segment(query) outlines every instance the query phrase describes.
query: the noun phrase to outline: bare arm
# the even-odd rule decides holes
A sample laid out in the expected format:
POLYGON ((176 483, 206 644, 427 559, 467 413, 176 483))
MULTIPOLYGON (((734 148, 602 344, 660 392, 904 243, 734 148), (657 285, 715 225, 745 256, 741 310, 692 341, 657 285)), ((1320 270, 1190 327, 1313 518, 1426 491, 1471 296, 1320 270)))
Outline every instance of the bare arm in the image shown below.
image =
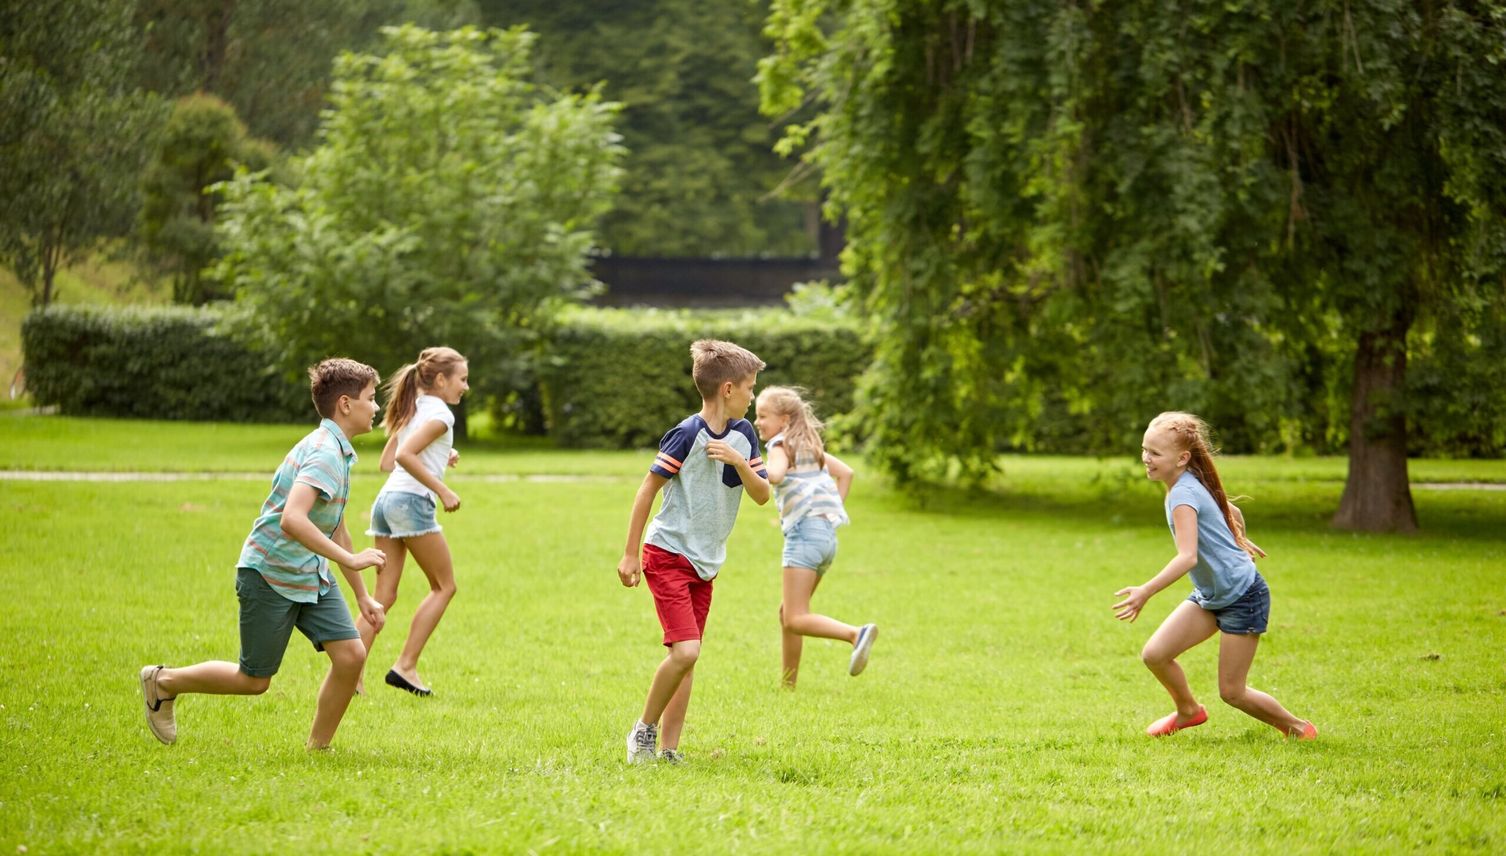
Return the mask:
MULTIPOLYGON (((363 616, 370 625, 378 630, 382 629, 385 622, 385 611, 381 603, 370 597, 360 571, 340 564, 341 570, 355 597, 358 608, 363 616)), ((348 552, 353 551, 353 543, 343 517, 332 538, 334 542, 348 552)))
POLYGON ((777 485, 783 482, 791 462, 783 444, 769 448, 766 462, 766 468, 768 475, 768 482, 772 485, 777 485))
POLYGON ((420 424, 398 448, 395 454, 395 460, 412 477, 437 495, 447 513, 458 510, 460 503, 459 496, 439 478, 425 468, 418 456, 424 449, 444 435, 449 428, 445 423, 436 419, 420 424))
POLYGON ((772 492, 770 481, 754 472, 749 463, 748 459, 723 440, 709 440, 706 446, 706 454, 712 459, 735 468, 739 475, 744 488, 757 505, 764 505, 768 500, 772 492))
POLYGON ((839 494, 845 503, 854 475, 853 469, 834 455, 827 453, 825 459, 828 471, 837 485, 839 494))
POLYGON ((630 516, 628 535, 623 556, 619 562, 618 571, 620 580, 625 587, 637 586, 641 579, 641 551, 643 531, 647 523, 655 496, 669 480, 653 472, 649 472, 640 486, 635 496, 630 516))
POLYGON ((388 438, 384 446, 379 462, 379 469, 383 472, 390 472, 394 471, 396 463, 396 453, 398 445, 398 432, 393 432, 388 438))
POLYGON ((1125 598, 1113 606, 1117 619, 1133 621, 1150 598, 1183 576, 1197 564, 1197 513, 1191 506, 1181 505, 1173 509, 1173 526, 1177 553, 1158 574, 1144 584, 1121 589, 1115 595, 1125 598))

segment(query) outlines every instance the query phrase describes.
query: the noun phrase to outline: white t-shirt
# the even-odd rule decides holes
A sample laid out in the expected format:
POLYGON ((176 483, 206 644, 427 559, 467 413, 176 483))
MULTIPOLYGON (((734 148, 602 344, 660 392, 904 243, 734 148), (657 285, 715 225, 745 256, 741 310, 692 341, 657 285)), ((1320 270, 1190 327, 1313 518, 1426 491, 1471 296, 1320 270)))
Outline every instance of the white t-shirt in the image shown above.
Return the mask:
MULTIPOLYGON (((454 415, 443 400, 435 396, 421 394, 417 396, 415 413, 398 433, 398 449, 402 446, 414 432, 427 423, 434 421, 442 422, 446 427, 444 434, 432 442, 418 453, 418 458, 425 469, 442 481, 453 444, 454 415)), ((401 464, 397 464, 380 493, 396 491, 427 496, 437 501, 437 496, 403 468, 401 464)))

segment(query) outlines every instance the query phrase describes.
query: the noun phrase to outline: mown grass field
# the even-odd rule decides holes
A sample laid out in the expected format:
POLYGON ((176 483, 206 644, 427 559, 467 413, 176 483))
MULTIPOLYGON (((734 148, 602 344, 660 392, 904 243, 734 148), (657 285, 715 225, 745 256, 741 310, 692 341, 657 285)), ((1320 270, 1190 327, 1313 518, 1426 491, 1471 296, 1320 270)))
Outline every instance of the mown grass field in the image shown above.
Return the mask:
MULTIPOLYGON (((1157 622, 1185 595, 1186 583, 1157 597, 1133 626, 1112 620, 1113 590, 1149 578, 1172 554, 1157 487, 1137 475, 1133 459, 1008 459, 995 490, 905 496, 860 472, 838 562, 815 598, 817 608, 849 621, 877 621, 883 629, 867 673, 849 679, 844 648, 811 640, 798 692, 778 690, 778 534, 773 509, 745 503, 717 591, 684 741, 686 767, 626 767, 622 745, 661 652, 648 591, 621 589, 614 572, 630 500, 649 455, 469 446, 452 480, 465 505, 443 521, 455 552, 460 594, 421 663, 437 695, 422 701, 379 685, 352 705, 330 754, 302 750, 325 661, 296 636, 272 689, 260 698, 187 697, 178 704, 180 742, 164 748, 145 731, 135 677, 140 665, 237 656, 233 563, 272 469, 304 428, 91 421, 0 414, 0 470, 217 471, 206 479, 178 482, 0 481, 0 852, 667 852, 1401 852, 1502 852, 1506 830, 1506 491, 1417 489, 1423 532, 1415 536, 1354 535, 1326 528, 1342 486, 1343 461, 1229 458, 1223 470, 1269 558, 1261 563, 1275 595, 1271 627, 1250 679, 1320 726, 1320 741, 1300 745, 1218 703, 1212 644, 1183 659, 1213 718, 1206 726, 1157 742, 1140 732, 1170 704, 1136 655, 1157 622)), ((422 587, 414 567, 372 657, 373 684, 390 663, 422 587)), ((1414 480, 1506 482, 1502 462, 1416 462, 1414 480)), ((363 445, 352 497, 353 530, 380 486, 374 437, 363 445)))

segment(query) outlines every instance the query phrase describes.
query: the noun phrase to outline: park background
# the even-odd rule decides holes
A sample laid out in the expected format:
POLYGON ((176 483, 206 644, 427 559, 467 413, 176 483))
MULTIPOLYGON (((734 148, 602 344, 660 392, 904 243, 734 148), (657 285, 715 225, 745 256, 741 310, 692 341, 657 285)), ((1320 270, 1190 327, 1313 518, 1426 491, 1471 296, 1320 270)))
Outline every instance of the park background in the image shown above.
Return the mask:
MULTIPOLYGON (((13 391, 0 416, 3 521, 0 715, 6 718, 0 845, 32 852, 309 848, 372 851, 1157 851, 1219 845, 1267 851, 1500 849, 1506 601, 1502 583, 1506 390, 1496 378, 1506 352, 1506 8, 1497 3, 1093 4, 791 0, 715 2, 47 0, 5 4, 0 37, 0 366, 13 391), (354 705, 328 758, 298 749, 322 663, 295 645, 267 697, 180 704, 183 740, 164 750, 143 729, 133 678, 142 661, 229 657, 235 643, 227 561, 279 457, 311 424, 301 369, 337 351, 391 371, 439 341, 470 355, 474 391, 462 410, 461 514, 448 520, 462 592, 426 657, 440 694, 428 705, 378 692, 354 705), (817 608, 885 628, 868 674, 848 680, 839 653, 812 644, 799 693, 776 691, 778 534, 770 510, 747 505, 736 529, 686 737, 688 768, 628 770, 617 756, 657 654, 651 605, 614 581, 625 511, 659 433, 695 407, 686 346, 706 334, 742 341, 770 363, 760 382, 802 382, 861 471, 841 558, 817 608), (1144 422, 1171 407, 1207 416, 1227 454, 1223 471, 1265 549, 1276 611, 1251 679, 1320 725, 1318 745, 1294 745, 1215 703, 1211 650, 1188 655, 1194 686, 1218 709, 1210 726, 1157 744, 1139 735, 1167 701, 1134 654, 1178 596, 1168 590, 1133 627, 1111 620, 1112 590, 1149 578, 1170 554, 1158 492, 1135 462, 1144 422)), ((363 438, 351 507, 364 508, 379 487, 376 434, 363 438)))

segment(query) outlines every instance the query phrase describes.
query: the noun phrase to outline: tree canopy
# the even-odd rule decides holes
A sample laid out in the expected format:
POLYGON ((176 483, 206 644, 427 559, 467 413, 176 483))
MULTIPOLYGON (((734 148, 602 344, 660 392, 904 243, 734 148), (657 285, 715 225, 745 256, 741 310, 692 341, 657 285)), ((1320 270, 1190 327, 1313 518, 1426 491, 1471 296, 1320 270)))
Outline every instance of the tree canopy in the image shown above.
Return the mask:
POLYGON ((1410 428, 1448 436, 1459 408, 1438 406, 1464 389, 1474 394, 1477 413, 1506 414, 1506 400, 1463 367, 1500 355, 1506 213, 1506 11, 1500 3, 1374 2, 1065 5, 1047 2, 897 4, 886 0, 774 0, 767 26, 777 48, 759 70, 763 107, 770 116, 805 110, 784 143, 821 170, 833 211, 849 218, 846 269, 876 327, 877 358, 865 388, 865 418, 881 462, 903 478, 948 471, 985 474, 1002 447, 1049 447, 1066 439, 1094 451, 1132 450, 1147 419, 1161 409, 1191 409, 1207 417, 1234 448, 1252 450, 1348 442, 1350 478, 1335 522, 1357 528, 1406 529, 1416 525, 1405 475, 1410 428), (1408 384, 1408 362, 1424 367, 1428 385, 1408 384))
POLYGON ((627 154, 621 199, 602 227, 603 244, 616 253, 668 256, 810 254, 817 248, 804 219, 816 189, 812 184, 782 196, 776 192, 790 174, 790 165, 771 152, 778 135, 777 123, 760 117, 753 75, 767 45, 759 35, 766 2, 703 3, 696 0, 618 0, 576 4, 534 0, 477 0, 486 23, 501 26, 524 24, 542 35, 538 58, 543 78, 564 88, 585 88, 601 83, 607 96, 625 105, 621 125, 627 154))
POLYGON ((386 29, 383 54, 343 54, 336 63, 333 87, 315 150, 289 164, 298 181, 291 188, 244 171, 227 184, 219 229, 225 252, 214 276, 235 290, 269 340, 284 354, 290 374, 328 353, 358 354, 389 372, 429 345, 449 344, 471 357, 479 390, 493 393, 516 389, 532 355, 531 343, 547 328, 556 306, 585 294, 592 282, 586 268, 595 222, 609 207, 622 155, 612 124, 617 107, 594 92, 556 96, 529 81, 531 32, 464 28, 444 34, 406 26, 386 29))

